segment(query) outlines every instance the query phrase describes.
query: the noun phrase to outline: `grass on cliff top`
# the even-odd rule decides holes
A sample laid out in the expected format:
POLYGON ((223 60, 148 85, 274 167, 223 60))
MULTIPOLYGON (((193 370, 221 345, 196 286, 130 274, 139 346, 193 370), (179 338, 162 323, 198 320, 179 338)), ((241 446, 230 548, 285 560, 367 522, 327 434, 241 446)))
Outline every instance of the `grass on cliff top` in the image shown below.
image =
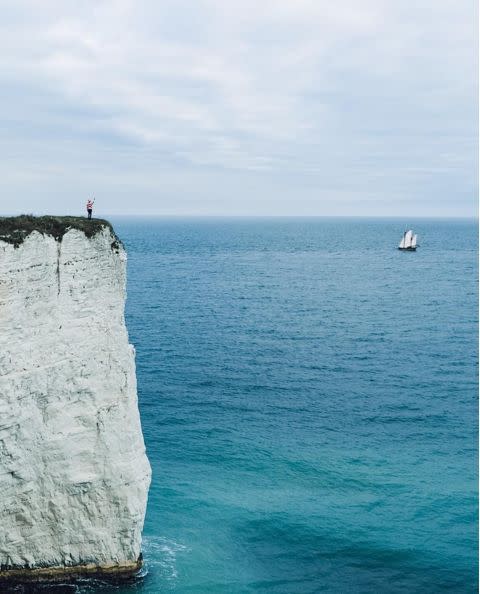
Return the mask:
POLYGON ((89 220, 85 217, 61 216, 44 216, 38 217, 31 215, 21 215, 13 217, 0 217, 0 240, 12 244, 16 247, 22 244, 26 237, 34 231, 37 231, 45 235, 51 235, 58 241, 62 240, 64 234, 71 229, 77 229, 83 231, 88 238, 92 237, 107 226, 116 240, 112 243, 112 249, 118 248, 120 242, 116 236, 112 226, 109 222, 103 219, 94 219, 89 220))

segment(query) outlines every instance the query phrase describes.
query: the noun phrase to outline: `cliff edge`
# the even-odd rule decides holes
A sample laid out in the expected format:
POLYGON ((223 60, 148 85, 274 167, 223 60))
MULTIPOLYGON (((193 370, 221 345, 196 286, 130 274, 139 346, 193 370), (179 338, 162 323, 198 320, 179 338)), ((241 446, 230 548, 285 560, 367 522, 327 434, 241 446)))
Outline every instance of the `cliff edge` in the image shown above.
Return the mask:
POLYGON ((150 479, 150 467, 146 456, 137 403, 134 349, 129 343, 124 318, 126 271, 126 252, 108 222, 71 217, 26 217, 0 218, 0 580, 59 579, 89 575, 130 575, 141 566, 141 538, 150 479))

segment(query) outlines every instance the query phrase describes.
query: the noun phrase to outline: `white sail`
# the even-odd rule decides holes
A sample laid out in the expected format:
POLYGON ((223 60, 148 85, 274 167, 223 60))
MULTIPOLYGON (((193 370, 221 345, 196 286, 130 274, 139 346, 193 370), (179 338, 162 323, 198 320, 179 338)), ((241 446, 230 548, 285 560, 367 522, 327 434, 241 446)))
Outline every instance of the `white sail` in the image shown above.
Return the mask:
POLYGON ((407 248, 411 247, 412 243, 412 239, 413 233, 411 230, 408 230, 405 236, 405 247, 407 248))
POLYGON ((412 230, 409 230, 405 232, 399 245, 400 250, 401 249, 405 249, 412 248, 416 246, 416 234, 414 237, 412 230))

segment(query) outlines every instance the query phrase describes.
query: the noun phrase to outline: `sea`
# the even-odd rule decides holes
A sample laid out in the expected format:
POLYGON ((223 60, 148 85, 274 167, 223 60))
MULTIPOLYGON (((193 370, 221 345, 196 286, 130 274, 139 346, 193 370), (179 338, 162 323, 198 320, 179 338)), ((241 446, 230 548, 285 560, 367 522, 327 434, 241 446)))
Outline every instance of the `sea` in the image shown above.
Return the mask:
POLYGON ((147 452, 153 473, 144 532, 144 571, 130 583, 112 586, 87 581, 61 591, 131 594, 194 593, 204 594, 471 593, 478 591, 478 496, 477 447, 478 413, 477 220, 411 219, 407 223, 419 235, 417 252, 402 252, 397 249, 407 221, 394 219, 302 218, 113 218, 113 223, 128 252, 128 296, 125 313, 130 339, 136 349, 139 406, 147 452))

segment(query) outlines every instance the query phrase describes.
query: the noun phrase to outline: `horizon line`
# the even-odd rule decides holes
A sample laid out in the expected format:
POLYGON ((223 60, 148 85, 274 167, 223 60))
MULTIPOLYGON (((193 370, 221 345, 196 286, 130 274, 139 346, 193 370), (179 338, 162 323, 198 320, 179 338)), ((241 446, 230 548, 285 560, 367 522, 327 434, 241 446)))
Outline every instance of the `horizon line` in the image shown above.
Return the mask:
MULTIPOLYGON (((133 214, 125 213, 102 213, 96 217, 94 214, 93 219, 102 219, 113 217, 136 219, 155 218, 166 218, 173 219, 186 218, 205 219, 209 218, 224 219, 263 219, 267 218, 276 219, 290 219, 294 218, 301 219, 315 218, 344 219, 415 219, 464 220, 478 221, 480 214, 468 215, 398 215, 398 214, 386 215, 328 214, 229 214, 169 213, 137 213, 133 214)), ((23 216, 32 216, 39 217, 43 216, 64 217, 68 216, 72 217, 87 218, 87 216, 82 214, 61 213, 35 213, 24 212, 12 214, 8 213, 0 214, 1 218, 23 216)))

